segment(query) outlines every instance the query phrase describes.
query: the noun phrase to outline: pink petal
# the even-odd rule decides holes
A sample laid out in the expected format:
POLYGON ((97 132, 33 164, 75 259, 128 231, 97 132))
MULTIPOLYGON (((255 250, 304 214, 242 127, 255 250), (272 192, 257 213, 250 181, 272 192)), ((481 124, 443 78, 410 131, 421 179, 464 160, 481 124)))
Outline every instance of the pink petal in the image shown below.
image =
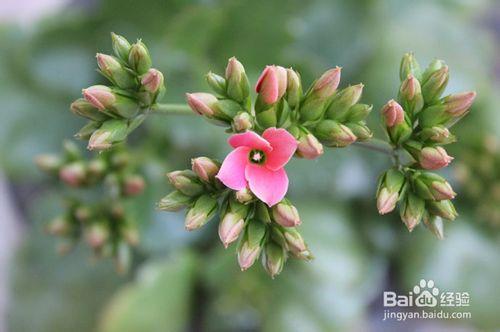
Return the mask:
POLYGON ((240 190, 246 188, 247 182, 245 176, 245 167, 248 162, 248 156, 251 148, 245 147, 238 147, 226 156, 216 177, 226 186, 234 190, 240 190))
POLYGON ((287 191, 289 181, 286 173, 283 168, 273 171, 267 168, 257 164, 248 163, 245 169, 245 176, 248 181, 250 190, 262 201, 266 203, 270 207, 281 201, 284 197, 287 191))
POLYGON ((269 142, 264 139, 254 132, 250 131, 246 131, 248 132, 233 135, 229 138, 228 142, 231 146, 235 148, 239 147, 244 146, 248 147, 252 149, 258 149, 267 152, 271 152, 272 148, 269 142))
POLYGON ((288 163, 288 162, 293 155, 297 148, 298 144, 297 140, 286 130, 282 128, 277 129, 275 128, 267 128, 262 135, 265 140, 269 142, 272 148, 272 151, 266 154, 266 167, 272 170, 277 170, 281 168, 288 163))
POLYGON ((267 66, 264 70, 258 80, 255 88, 256 92, 260 94, 266 104, 272 104, 276 102, 279 97, 279 85, 278 78, 275 66, 267 66))

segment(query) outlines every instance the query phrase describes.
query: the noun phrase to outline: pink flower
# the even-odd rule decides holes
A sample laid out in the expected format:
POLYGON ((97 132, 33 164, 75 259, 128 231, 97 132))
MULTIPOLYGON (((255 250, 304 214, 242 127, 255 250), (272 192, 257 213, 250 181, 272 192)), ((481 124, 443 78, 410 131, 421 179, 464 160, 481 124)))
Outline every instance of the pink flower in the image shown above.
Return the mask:
POLYGON ((231 146, 236 149, 229 153, 223 162, 221 168, 216 177, 226 186, 237 191, 242 190, 248 186, 254 195, 271 207, 282 200, 286 193, 288 188, 288 178, 284 168, 287 163, 295 152, 298 143, 294 137, 284 129, 269 128, 264 131, 262 137, 251 131, 231 136, 228 141, 231 146))

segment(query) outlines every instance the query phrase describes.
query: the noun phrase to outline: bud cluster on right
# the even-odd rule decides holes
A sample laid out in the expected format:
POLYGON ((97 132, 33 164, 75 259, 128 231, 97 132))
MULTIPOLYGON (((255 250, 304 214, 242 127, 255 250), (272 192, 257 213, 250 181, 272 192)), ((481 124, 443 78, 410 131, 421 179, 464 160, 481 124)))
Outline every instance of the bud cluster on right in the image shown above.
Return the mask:
POLYGON ((423 71, 412 53, 404 54, 400 68, 401 84, 397 100, 390 100, 381 110, 388 138, 394 150, 393 157, 395 166, 380 177, 377 193, 377 207, 381 215, 393 211, 398 203, 402 220, 410 231, 423 220, 424 224, 439 238, 443 237, 443 219, 454 220, 458 215, 451 201, 456 195, 449 183, 442 177, 432 171, 446 167, 453 159, 442 146, 455 142, 457 138, 448 130, 466 115, 476 96, 475 92, 465 92, 442 97, 449 79, 449 68, 442 60, 435 60, 423 71), (411 161, 404 163, 405 158, 411 161))
POLYGON ((83 98, 78 99, 72 103, 70 108, 73 113, 90 120, 75 136, 80 139, 88 140, 88 150, 105 150, 125 140, 129 134, 143 122, 148 112, 152 110, 157 100, 165 91, 163 74, 159 70, 151 68, 152 62, 147 46, 139 40, 132 45, 123 37, 112 33, 112 40, 114 56, 100 53, 96 55, 99 72, 110 81, 111 86, 95 85, 82 90, 83 98))

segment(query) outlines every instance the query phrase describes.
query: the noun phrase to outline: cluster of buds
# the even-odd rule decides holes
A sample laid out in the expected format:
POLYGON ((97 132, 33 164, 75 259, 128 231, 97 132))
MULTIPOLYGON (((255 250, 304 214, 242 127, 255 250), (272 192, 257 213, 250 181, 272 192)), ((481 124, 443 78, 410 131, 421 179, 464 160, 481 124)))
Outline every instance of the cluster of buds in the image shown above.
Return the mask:
POLYGON ((200 157, 192 160, 192 169, 171 172, 167 174, 167 178, 175 190, 159 201, 158 208, 165 211, 177 211, 186 208, 185 228, 190 231, 197 229, 206 224, 216 216, 220 217, 218 228, 218 235, 225 248, 238 241, 237 248, 238 263, 242 270, 248 269, 261 257, 263 266, 269 275, 273 278, 280 273, 289 255, 299 259, 308 260, 312 258, 308 248, 297 228, 301 223, 298 211, 286 198, 274 206, 270 207, 255 197, 248 188, 237 191, 231 190, 223 185, 216 177, 221 163, 205 157, 200 157))
POLYGON ((492 136, 486 136, 478 142, 464 148, 461 153, 461 159, 455 170, 455 174, 467 199, 464 203, 472 203, 472 207, 476 212, 478 220, 488 223, 493 227, 500 227, 500 196, 500 173, 497 171, 500 166, 500 145, 498 139, 492 136))
POLYGON ((372 137, 372 131, 366 126, 365 119, 373 108, 369 105, 359 103, 363 88, 362 84, 351 86, 341 90, 337 90, 340 80, 341 68, 337 67, 326 71, 304 94, 299 73, 292 69, 274 65, 266 66, 255 85, 256 99, 252 106, 250 98, 249 82, 242 64, 234 57, 228 60, 225 77, 209 72, 206 79, 214 94, 200 92, 187 94, 187 102, 194 112, 205 117, 208 121, 227 127, 229 132, 243 132, 249 130, 261 132, 268 128, 278 127, 287 129, 299 142, 296 156, 311 159, 317 158, 324 152, 322 143, 332 147, 344 147, 358 140, 366 140, 372 137))
POLYGON ((142 176, 135 173, 134 168, 130 161, 130 155, 122 150, 110 151, 99 155, 89 160, 84 159, 83 154, 73 142, 67 140, 64 144, 63 155, 41 155, 36 158, 36 162, 40 169, 58 179, 64 184, 73 189, 80 188, 95 189, 99 191, 99 203, 86 203, 82 197, 88 196, 78 191, 73 192, 75 197, 68 199, 68 209, 63 215, 52 220, 47 227, 48 232, 63 239, 59 248, 60 253, 65 253, 83 238, 97 257, 114 257, 118 272, 126 271, 130 261, 130 247, 139 244, 139 233, 131 217, 127 214, 122 205, 122 201, 126 198, 141 194, 145 187, 145 182, 142 176), (102 197, 100 183, 107 188, 107 197, 102 197))
POLYGON ((377 206, 380 214, 384 214, 393 211, 399 201, 401 219, 410 231, 423 220, 425 225, 439 238, 443 237, 442 219, 455 220, 457 213, 451 201, 456 195, 448 182, 440 176, 430 171, 444 168, 453 160, 442 146, 454 142, 455 138, 448 129, 466 115, 475 97, 475 92, 468 92, 441 97, 449 81, 449 69, 441 60, 434 60, 423 72, 413 54, 408 53, 403 57, 400 68, 401 86, 399 92, 398 100, 390 100, 381 110, 388 138, 395 151, 396 167, 386 172, 381 176, 377 194, 377 206), (400 165, 399 158, 403 152, 412 160, 406 165, 400 165))
POLYGON ((111 86, 95 85, 82 90, 83 98, 78 99, 71 104, 70 109, 73 113, 90 120, 76 135, 79 139, 88 140, 88 150, 105 150, 126 139, 129 134, 143 122, 149 110, 153 108, 157 100, 165 92, 164 77, 160 71, 151 67, 151 59, 148 49, 140 40, 131 45, 124 37, 112 33, 112 40, 114 56, 98 53, 96 57, 100 73, 111 82, 111 86))

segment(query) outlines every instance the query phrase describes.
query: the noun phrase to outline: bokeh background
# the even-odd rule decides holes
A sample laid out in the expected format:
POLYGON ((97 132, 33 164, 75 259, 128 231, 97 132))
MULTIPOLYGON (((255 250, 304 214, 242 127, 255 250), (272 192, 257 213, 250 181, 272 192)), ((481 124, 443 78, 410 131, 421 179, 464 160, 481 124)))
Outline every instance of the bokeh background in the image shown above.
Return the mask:
MULTIPOLYGON (((498 310, 500 303, 500 160, 498 145, 500 126, 499 74, 500 6, 495 0, 391 1, 362 0, 344 1, 257 0, 249 1, 211 0, 188 1, 178 0, 1 0, 0 5, 0 275, 0 331, 144 332, 169 331, 444 331, 494 330, 500 327, 498 310), (205 90, 204 75, 208 70, 222 72, 229 56, 240 58, 253 82, 266 63, 296 67, 306 83, 331 66, 343 66, 343 85, 365 83, 364 103, 373 103, 376 110, 397 94, 399 59, 406 51, 414 51, 422 65, 437 57, 446 61, 452 70, 448 92, 476 89, 479 95, 470 115, 455 128, 460 140, 449 150, 456 158, 446 175, 459 194, 457 205, 461 217, 445 226, 445 241, 439 241, 422 226, 409 235, 396 213, 382 217, 376 213, 374 195, 376 176, 390 164, 384 156, 354 147, 327 151, 317 162, 296 160, 288 165, 291 182, 290 195, 302 214, 302 231, 317 259, 309 263, 290 261, 278 279, 272 280, 257 266, 245 273, 239 271, 232 248, 225 252, 216 238, 216 223, 194 233, 184 232, 183 215, 157 212, 154 203, 170 190, 164 178, 165 171, 187 167, 192 156, 205 155, 221 158, 228 152, 223 131, 194 116, 151 117, 132 137, 129 145, 132 151, 140 151, 141 172, 147 179, 147 192, 132 202, 142 237, 130 274, 117 276, 110 261, 93 261, 84 245, 63 257, 56 253, 57 240, 44 233, 44 225, 61 211, 61 190, 32 164, 35 154, 60 151, 62 139, 70 138, 85 122, 69 113, 68 104, 80 95, 81 88, 102 81, 95 69, 95 52, 111 52, 109 31, 120 33, 129 39, 142 38, 150 48, 155 66, 165 73, 168 91, 163 101, 182 102, 185 91, 205 90), (433 279, 442 290, 470 292, 472 320, 383 322, 382 292, 387 289, 406 293, 422 278, 433 279)), ((369 118, 371 128, 380 128, 377 111, 369 118)))

